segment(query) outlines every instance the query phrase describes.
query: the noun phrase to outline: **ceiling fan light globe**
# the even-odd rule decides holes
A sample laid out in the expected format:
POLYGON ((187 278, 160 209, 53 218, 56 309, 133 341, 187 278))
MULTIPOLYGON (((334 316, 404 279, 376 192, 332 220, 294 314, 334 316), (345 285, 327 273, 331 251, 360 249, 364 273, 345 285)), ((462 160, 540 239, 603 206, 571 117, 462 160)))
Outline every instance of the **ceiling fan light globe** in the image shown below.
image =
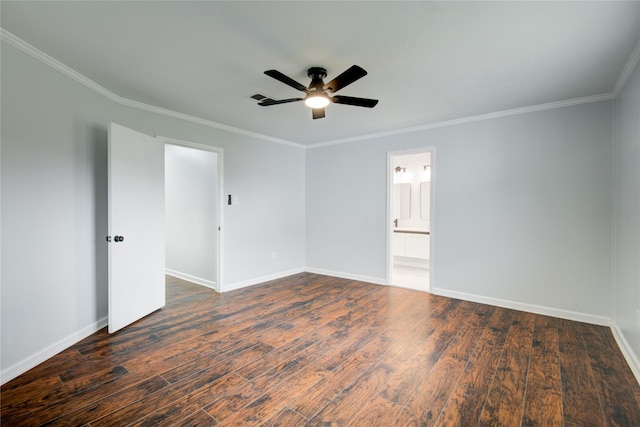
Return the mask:
POLYGON ((310 96, 305 99, 305 105, 306 105, 311 108, 323 108, 327 106, 330 102, 328 98, 326 96, 322 95, 317 95, 313 96, 310 96))

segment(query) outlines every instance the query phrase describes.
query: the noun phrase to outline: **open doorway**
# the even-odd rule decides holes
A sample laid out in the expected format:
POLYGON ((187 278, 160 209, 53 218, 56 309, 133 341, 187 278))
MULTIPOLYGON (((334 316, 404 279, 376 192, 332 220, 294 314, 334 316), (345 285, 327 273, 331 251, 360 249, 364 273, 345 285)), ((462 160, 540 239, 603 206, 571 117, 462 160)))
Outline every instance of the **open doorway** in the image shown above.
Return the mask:
POLYGON ((431 263, 431 219, 432 205, 431 200, 432 160, 432 150, 421 149, 407 152, 388 153, 388 202, 387 213, 388 223, 387 236, 388 245, 387 252, 388 256, 387 281, 390 285, 424 291, 430 291, 431 263))
POLYGON ((166 274, 211 288, 217 291, 221 290, 221 237, 222 149, 165 138, 161 138, 165 143, 165 198, 166 274))

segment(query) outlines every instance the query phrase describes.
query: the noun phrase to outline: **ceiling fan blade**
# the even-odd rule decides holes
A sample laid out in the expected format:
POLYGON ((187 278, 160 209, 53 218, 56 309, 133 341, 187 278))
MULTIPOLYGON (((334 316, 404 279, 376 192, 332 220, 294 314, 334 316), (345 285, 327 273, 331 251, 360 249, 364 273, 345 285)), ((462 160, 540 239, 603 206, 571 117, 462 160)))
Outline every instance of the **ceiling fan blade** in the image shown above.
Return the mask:
POLYGON ((338 91, 346 86, 367 75, 367 72, 362 68, 356 65, 354 65, 348 69, 328 83, 324 85, 323 89, 334 93, 338 91))
POLYGON ((279 100, 274 100, 270 98, 265 98, 265 99, 259 102, 258 105, 263 106, 268 106, 287 103, 299 101, 301 101, 305 98, 294 98, 279 100))
POLYGON ((317 119, 324 118, 325 116, 325 109, 323 108, 314 108, 313 107, 312 112, 313 119, 317 119))
POLYGON ((276 70, 268 70, 263 73, 275 79, 300 91, 306 92, 308 88, 304 86, 291 78, 276 70))
POLYGON ((378 100, 372 99, 337 95, 330 98, 332 102, 341 104, 364 107, 369 108, 373 108, 378 102, 378 100))

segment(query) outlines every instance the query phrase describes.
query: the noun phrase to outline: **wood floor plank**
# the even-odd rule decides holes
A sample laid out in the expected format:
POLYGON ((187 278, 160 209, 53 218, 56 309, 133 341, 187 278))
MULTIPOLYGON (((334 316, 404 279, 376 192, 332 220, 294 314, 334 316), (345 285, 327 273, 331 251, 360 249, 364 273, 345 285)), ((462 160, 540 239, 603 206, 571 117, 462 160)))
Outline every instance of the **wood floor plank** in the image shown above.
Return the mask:
POLYGON ((332 370, 336 368, 370 341, 376 337, 383 333, 379 328, 365 327, 367 328, 361 328, 350 334, 348 338, 343 341, 341 345, 331 349, 319 357, 314 360, 315 364, 323 367, 328 370, 332 370))
POLYGON ((457 330, 454 338, 454 342, 447 350, 447 355, 463 360, 467 360, 471 357, 476 346, 495 309, 479 311, 476 306, 476 310, 470 313, 462 324, 457 330))
MULTIPOLYGON (((477 426, 502 355, 504 345, 511 325, 514 312, 503 308, 495 308, 491 310, 485 310, 486 315, 490 315, 489 321, 479 337, 466 366, 457 384, 445 406, 441 415, 442 425, 477 426)), ((458 356, 458 351, 453 351, 452 357, 458 356)))
POLYGON ((368 402, 382 390, 386 383, 392 372, 392 368, 383 363, 376 365, 364 373, 338 395, 324 408, 308 422, 307 426, 312 427, 317 427, 331 425, 346 425, 360 412, 362 404, 368 402))
POLYGON ((169 383, 174 383, 212 368, 233 369, 230 367, 238 364, 238 358, 243 358, 242 361, 247 364, 252 363, 256 354, 267 354, 273 351, 274 348, 261 343, 251 342, 240 342, 236 347, 228 348, 225 352, 204 354, 206 355, 193 359, 189 362, 164 372, 162 375, 169 383), (254 348, 258 345, 258 349, 254 348))
POLYGON ((224 377, 233 373, 237 368, 262 355, 266 352, 272 351, 272 347, 261 344, 257 344, 247 349, 235 358, 231 358, 205 370, 200 371, 195 375, 190 376, 181 381, 164 388, 158 392, 135 403, 127 406, 107 416, 91 422, 92 427, 128 424, 141 418, 181 398, 185 395, 196 391, 213 383, 225 383, 224 377))
MULTIPOLYGON (((135 375, 131 374, 116 377, 104 383, 97 384, 93 387, 74 393, 63 384, 55 388, 48 389, 49 393, 46 398, 39 401, 30 401, 26 406, 20 404, 8 410, 3 410, 0 419, 7 424, 14 425, 25 425, 30 426, 43 424, 49 420, 53 420, 67 413, 91 406, 96 402, 114 394, 130 388, 148 379, 147 373, 135 375), (14 421, 9 424, 8 420, 16 418, 22 420, 29 420, 26 424, 14 421)), ((26 401, 29 396, 25 396, 26 401)))
POLYGON ((532 313, 516 312, 513 317, 503 349, 501 360, 490 388, 487 400, 481 414, 480 421, 481 425, 519 425, 522 419, 529 364, 534 332, 535 317, 532 313))
POLYGON ((602 402, 604 416, 610 426, 629 426, 640 420, 640 409, 635 401, 634 393, 629 393, 629 389, 637 392, 639 387, 637 383, 626 380, 631 377, 631 371, 620 356, 612 358, 604 355, 610 352, 620 352, 615 347, 611 333, 601 326, 580 324, 579 327, 585 339, 586 348, 590 359, 597 391, 602 402))
POLYGON ((368 370, 381 356, 387 352, 390 344, 390 340, 384 336, 380 336, 370 342, 366 345, 350 358, 338 367, 334 369, 332 375, 328 376, 309 389, 302 398, 296 399, 288 405, 297 412, 308 418, 312 417, 327 405, 343 390, 356 380, 360 375, 368 370))
POLYGON ((321 368, 310 365, 287 378, 275 386, 268 389, 268 391, 244 407, 223 420, 220 425, 227 426, 246 426, 259 425, 265 420, 272 418, 282 410, 289 401, 293 400, 325 376, 325 371, 321 368))
POLYGON ((213 427, 219 424, 208 414, 202 410, 198 410, 197 412, 173 424, 173 426, 178 427, 213 427))
POLYGON ((586 350, 583 338, 580 334, 580 329, 577 322, 571 322, 562 320, 559 326, 559 348, 563 403, 564 426, 606 426, 607 422, 604 418, 603 412, 588 354, 586 350))
POLYGON ((320 350, 319 347, 323 341, 322 339, 327 332, 325 331, 315 331, 312 333, 304 336, 274 351, 269 353, 262 357, 257 359, 237 370, 238 374, 249 380, 259 377, 264 372, 281 365, 287 362, 296 356, 303 352, 307 353, 316 350, 320 350))
POLYGON ((548 322, 542 320, 536 322, 536 328, 534 334, 527 383, 526 397, 523 415, 522 426, 527 427, 542 425, 553 427, 563 425, 562 392, 559 359, 559 343, 557 327, 548 326, 548 322))
POLYGON ((220 422, 231 416, 238 411, 264 394, 266 389, 263 383, 258 383, 250 381, 237 388, 226 395, 220 397, 208 405, 204 406, 203 409, 209 415, 220 422))
POLYGON ((267 421, 261 424, 261 427, 301 427, 305 425, 308 421, 305 417, 286 407, 277 413, 274 417, 267 421))
POLYGON ((478 421, 486 400, 486 393, 481 392, 465 385, 459 383, 454 389, 443 409, 437 421, 437 425, 447 426, 470 427, 474 427, 478 425, 478 421))
MULTIPOLYGON (((19 377, 21 384, 13 384, 13 381, 2 387, 2 403, 1 410, 3 414, 10 414, 19 415, 23 413, 28 413, 35 408, 46 404, 52 390, 56 390, 64 385, 58 375, 54 375, 38 378, 28 375, 32 378, 30 382, 25 382, 19 377)), ((62 399, 66 395, 58 395, 58 399, 62 399)))
POLYGON ((91 421, 108 415, 124 407, 155 393, 169 385, 169 383, 159 376, 155 376, 145 381, 128 388, 119 393, 112 394, 89 405, 83 406, 74 411, 65 413, 63 416, 52 421, 47 425, 58 426, 83 425, 91 421))
POLYGON ((137 401, 127 405, 103 417, 90 421, 91 427, 122 425, 127 425, 147 416, 158 410, 163 408, 180 399, 205 387, 210 388, 215 388, 220 387, 224 390, 231 378, 235 379, 239 377, 231 373, 221 376, 219 372, 212 371, 176 384, 166 387, 157 392, 137 401))
POLYGON ((369 403, 365 404, 361 410, 349 424, 349 427, 389 426, 391 425, 402 408, 401 406, 389 401, 380 395, 376 395, 369 403))
POLYGON ((217 424, 215 420, 207 414, 207 418, 198 413, 201 409, 219 396, 223 396, 233 390, 246 383, 244 379, 236 374, 232 373, 212 383, 202 387, 190 393, 186 393, 180 397, 161 408, 134 422, 129 424, 130 427, 153 426, 173 426, 184 420, 194 414, 198 414, 198 418, 203 418, 210 423, 213 421, 217 424))
POLYGON ((203 355, 202 352, 194 351, 194 340, 188 340, 178 345, 173 345, 169 346, 163 350, 150 351, 141 355, 137 355, 123 362, 123 366, 130 372, 135 373, 143 372, 160 374, 169 370, 187 363, 203 355))
POLYGON ((421 426, 425 427, 435 425, 452 392, 457 384, 458 380, 464 369, 467 362, 449 356, 445 356, 438 360, 425 381, 418 389, 411 399, 402 410, 396 420, 396 425, 401 426, 421 426))
POLYGON ((293 322, 286 321, 277 323, 272 327, 255 334, 255 339, 273 346, 277 348, 302 336, 308 333, 308 329, 311 321, 307 318, 301 316, 293 322))
POLYGON ((67 372, 82 364, 87 360, 74 348, 70 348, 63 351, 25 373, 2 386, 3 398, 0 404, 0 409, 18 402, 23 402, 22 396, 27 395, 34 397, 48 393, 52 386, 60 383, 59 372, 67 372))
MULTIPOLYGON (((403 369, 396 371, 389 380, 382 394, 386 399, 399 405, 403 406, 421 384, 425 382, 430 375, 432 370, 449 346, 453 342, 459 327, 474 309, 467 302, 456 305, 446 320, 442 322, 440 326, 424 343, 411 359, 404 364, 403 369)), ((387 363, 393 363, 389 359, 387 363)))
POLYGON ((388 400, 397 404, 403 406, 415 392, 416 388, 420 386, 426 379, 442 355, 453 338, 452 334, 448 331, 444 329, 439 329, 431 335, 422 348, 410 359, 405 363, 398 365, 394 364, 389 358, 385 358, 386 363, 390 366, 394 368, 382 391, 382 396, 388 400))
POLYGON ((76 371, 61 373, 59 376, 65 385, 75 392, 94 387, 96 383, 102 383, 110 381, 112 378, 116 378, 130 373, 121 365, 107 367, 102 369, 96 369, 90 366, 92 363, 85 363, 84 372, 76 371))
MULTIPOLYGON (((301 352, 294 355, 289 359, 284 360, 279 364, 267 370, 257 377, 235 390, 227 396, 224 396, 204 408, 209 414, 219 421, 223 421, 263 395, 270 389, 277 387, 283 382, 305 370, 313 368, 314 375, 324 377, 327 371, 310 364, 313 359, 313 352, 301 352)), ((294 389, 290 396, 291 399, 295 399, 296 394, 294 389)), ((310 349, 308 346, 306 350, 310 349)))
POLYGON ((519 425, 522 419, 527 375, 527 370, 529 363, 529 354, 525 352, 509 349, 504 349, 500 364, 497 370, 487 399, 480 418, 481 425, 519 425))
POLYGON ((490 388, 496 371, 498 367, 513 315, 511 310, 501 308, 497 308, 484 331, 469 360, 469 364, 460 381, 461 386, 464 388, 470 387, 481 393, 488 394, 490 388))
POLYGON ((302 273, 222 294, 172 277, 167 278, 167 306, 112 335, 102 329, 1 387, 0 424, 10 426, 202 426, 231 425, 280 426, 379 426, 435 425, 446 426, 511 425, 533 426, 640 425, 640 387, 607 328, 403 289, 308 273, 302 273))

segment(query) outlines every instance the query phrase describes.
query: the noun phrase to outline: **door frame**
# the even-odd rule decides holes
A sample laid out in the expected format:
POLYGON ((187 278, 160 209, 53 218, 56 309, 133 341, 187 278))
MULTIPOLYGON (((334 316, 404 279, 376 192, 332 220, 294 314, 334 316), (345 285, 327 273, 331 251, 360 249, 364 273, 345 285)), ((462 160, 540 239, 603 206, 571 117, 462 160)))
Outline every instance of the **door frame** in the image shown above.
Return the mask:
POLYGON ((432 146, 405 150, 391 151, 387 151, 387 181, 386 220, 385 226, 386 240, 386 285, 392 286, 393 260, 393 242, 394 232, 392 203, 394 199, 393 185, 394 181, 394 174, 393 163, 394 157, 416 154, 430 153, 430 166, 431 170, 430 185, 430 199, 429 246, 429 267, 427 292, 431 292, 433 285, 434 269, 435 263, 433 262, 435 255, 433 250, 434 246, 434 237, 435 211, 434 207, 435 181, 436 170, 435 165, 436 149, 432 146))
POLYGON ((222 282, 224 280, 223 267, 223 263, 224 255, 222 250, 224 237, 223 218, 223 203, 224 199, 223 186, 223 179, 224 173, 223 169, 224 161, 224 152, 223 148, 199 143, 192 142, 164 136, 156 135, 156 138, 164 144, 175 145, 198 150, 213 152, 217 154, 217 166, 218 204, 217 208, 218 212, 218 222, 217 226, 218 230, 217 246, 216 250, 217 258, 217 265, 214 291, 219 292, 223 289, 222 282))

